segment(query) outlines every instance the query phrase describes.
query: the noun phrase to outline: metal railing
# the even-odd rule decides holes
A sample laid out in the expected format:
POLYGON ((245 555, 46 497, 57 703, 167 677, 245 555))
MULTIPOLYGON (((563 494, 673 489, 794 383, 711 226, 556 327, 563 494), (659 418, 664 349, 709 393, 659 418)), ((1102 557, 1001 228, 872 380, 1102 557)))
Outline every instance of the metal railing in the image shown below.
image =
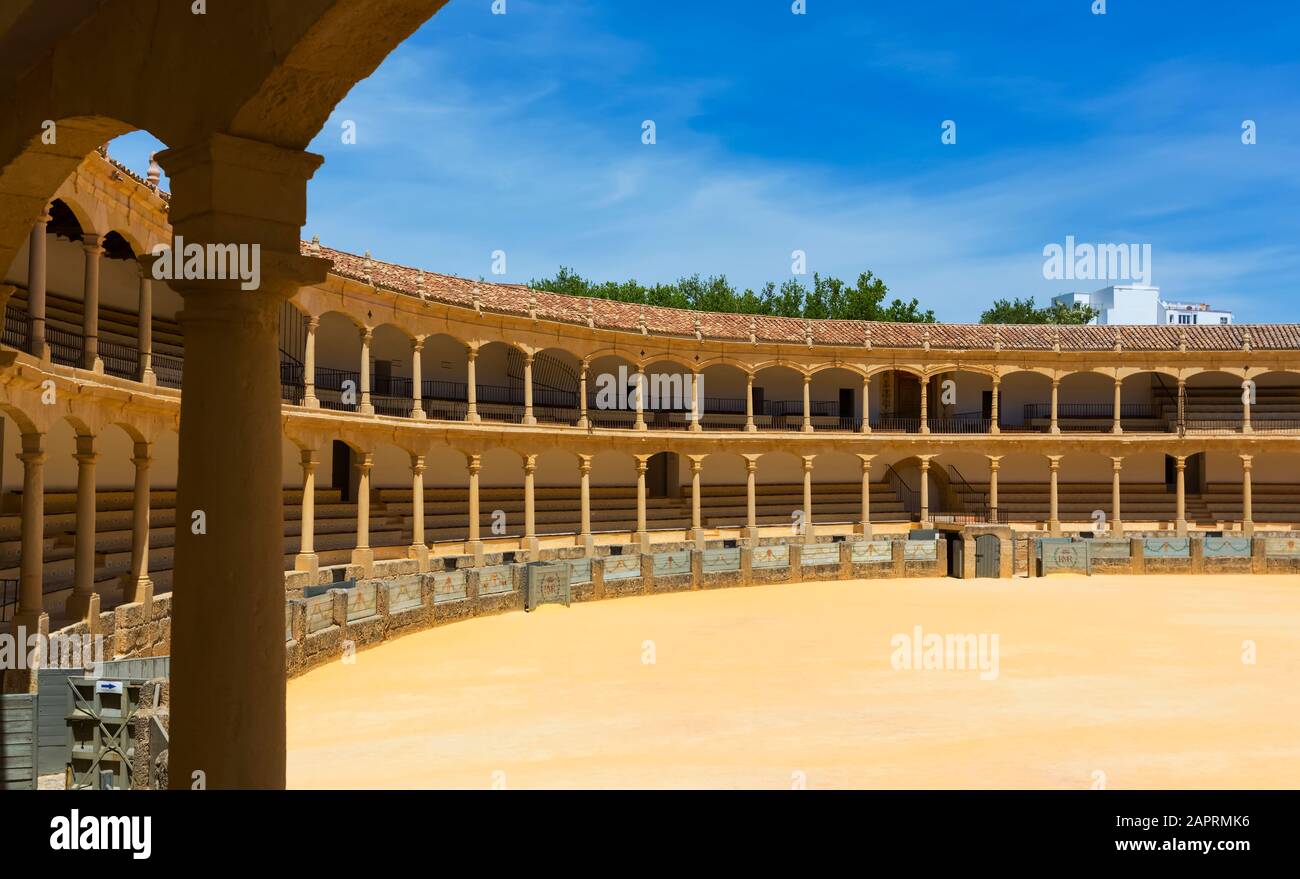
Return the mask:
POLYGON ((871 420, 870 424, 873 431, 914 433, 920 430, 920 417, 884 415, 871 420))
POLYGON ((979 413, 960 413, 949 417, 927 417, 927 423, 931 432, 952 434, 957 433, 967 434, 988 433, 990 426, 990 419, 985 418, 979 413))
POLYGON ((98 353, 107 374, 123 378, 132 379, 137 378, 139 367, 139 355, 136 346, 123 343, 107 341, 100 339, 98 343, 98 353))
POLYGON ((18 602, 18 591, 19 581, 15 579, 0 579, 0 622, 8 622, 14 618, 18 602))
POLYGON ((183 359, 154 353, 152 357, 152 367, 159 385, 176 389, 180 389, 182 385, 183 369, 183 359))
POLYGON ((29 341, 30 337, 30 319, 26 312, 16 307, 11 304, 5 311, 2 343, 8 346, 30 353, 29 341))
POLYGON ((914 517, 920 517, 920 496, 918 491, 912 488, 902 477, 892 465, 888 465, 885 472, 886 479, 894 493, 901 501, 905 512, 914 517))
POLYGON ((63 365, 74 366, 81 366, 83 338, 81 333, 46 324, 46 341, 49 348, 52 362, 63 365))
MULTIPOLYGON (((1063 419, 1104 419, 1114 421, 1114 402, 1081 402, 1079 403, 1058 403, 1058 420, 1063 419)), ((1146 419, 1159 417, 1151 403, 1131 402, 1121 404, 1121 419, 1146 419)), ((1024 403, 1023 416, 1025 421, 1044 419, 1051 419, 1051 407, 1050 403, 1024 403)))

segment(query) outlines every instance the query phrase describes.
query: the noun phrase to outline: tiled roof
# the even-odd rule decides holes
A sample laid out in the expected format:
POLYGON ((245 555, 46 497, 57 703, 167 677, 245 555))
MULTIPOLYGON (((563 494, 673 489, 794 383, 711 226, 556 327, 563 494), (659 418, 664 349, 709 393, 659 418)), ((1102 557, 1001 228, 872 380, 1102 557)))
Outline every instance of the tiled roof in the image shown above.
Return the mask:
POLYGON ((596 328, 640 332, 643 323, 649 335, 695 337, 697 327, 704 339, 735 340, 767 342, 806 344, 809 332, 814 345, 896 348, 922 348, 928 342, 932 348, 951 350, 989 350, 999 344, 1003 350, 1052 350, 1058 341, 1062 351, 1113 350, 1117 332, 1124 350, 1178 350, 1183 341, 1189 351, 1241 351, 1248 332, 1253 350, 1300 350, 1300 324, 1185 326, 1068 326, 1036 325, 922 324, 792 318, 694 311, 535 291, 523 285, 476 281, 402 266, 303 242, 303 253, 332 259, 334 274, 411 296, 424 295, 427 299, 463 307, 479 306, 491 312, 527 315, 531 308, 539 319, 586 325, 589 317, 596 328))

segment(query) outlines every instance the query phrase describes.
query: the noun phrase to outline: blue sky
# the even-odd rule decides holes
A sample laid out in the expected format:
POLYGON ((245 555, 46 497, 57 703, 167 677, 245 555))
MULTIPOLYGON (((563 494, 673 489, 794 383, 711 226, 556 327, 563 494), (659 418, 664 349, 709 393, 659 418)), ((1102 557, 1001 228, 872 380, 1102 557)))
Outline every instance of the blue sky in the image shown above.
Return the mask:
MULTIPOLYGON (((1072 235, 1080 242, 1151 244, 1154 281, 1167 297, 1232 308, 1240 321, 1300 320, 1294 280, 1300 272, 1300 3, 1108 0, 1106 15, 1091 14, 1092 0, 912 0, 902 3, 807 0, 807 14, 792 15, 790 0, 736 0, 702 3, 507 1, 507 15, 491 15, 491 0, 453 0, 342 102, 311 148, 327 158, 310 185, 307 234, 336 247, 451 274, 491 277, 491 252, 505 250, 510 281, 550 275, 563 263, 592 278, 670 281, 686 273, 723 274, 742 287, 790 278, 792 250, 806 251, 809 270, 851 279, 869 267, 898 295, 917 298, 946 321, 970 321, 994 298, 1093 289, 1104 282, 1044 280, 1042 248, 1072 235), (1256 145, 1241 144, 1241 125, 1248 118, 1259 126, 1256 145), (956 122, 957 143, 941 144, 943 120, 956 122), (642 144, 642 122, 654 120, 657 143, 642 144), (357 143, 342 143, 344 121, 356 122, 357 143)), ((145 134, 132 134, 112 144, 112 155, 142 171, 152 144, 145 134)))

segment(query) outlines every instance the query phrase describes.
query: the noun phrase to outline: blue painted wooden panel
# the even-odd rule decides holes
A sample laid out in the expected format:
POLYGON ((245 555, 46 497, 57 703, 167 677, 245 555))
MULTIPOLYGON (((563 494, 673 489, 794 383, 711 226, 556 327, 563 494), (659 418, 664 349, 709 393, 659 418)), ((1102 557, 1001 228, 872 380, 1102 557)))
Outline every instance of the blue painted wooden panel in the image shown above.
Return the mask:
POLYGON ((789 548, 785 543, 776 545, 758 546, 752 549, 751 568, 766 568, 787 567, 789 563, 789 548))
POLYGON ((1159 537, 1157 538, 1145 538, 1143 542, 1145 558, 1188 558, 1190 554, 1190 538, 1159 537))
POLYGON ((892 541, 888 540, 855 541, 851 546, 851 561, 856 564, 867 563, 873 563, 892 562, 892 541))
POLYGON ((706 573, 714 573, 734 571, 739 571, 741 564, 741 548, 735 548, 704 549, 702 560, 702 570, 706 573))
POLYGON ((609 556, 604 559, 604 577, 605 581, 637 578, 641 576, 641 555, 628 555, 626 556, 609 556))

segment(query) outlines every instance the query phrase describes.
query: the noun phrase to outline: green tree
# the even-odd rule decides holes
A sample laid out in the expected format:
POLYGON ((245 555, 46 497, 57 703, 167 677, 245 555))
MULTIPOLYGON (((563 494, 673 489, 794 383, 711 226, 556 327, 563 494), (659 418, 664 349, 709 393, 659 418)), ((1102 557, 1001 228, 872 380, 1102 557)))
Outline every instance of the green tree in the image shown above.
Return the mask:
POLYGON ((1018 297, 1012 300, 1004 299, 996 300, 991 307, 981 314, 980 323, 985 324, 1041 324, 1080 325, 1089 323, 1099 315, 1098 310, 1080 303, 1063 304, 1054 302, 1045 307, 1039 308, 1036 304, 1033 296, 1023 299, 1018 297))

